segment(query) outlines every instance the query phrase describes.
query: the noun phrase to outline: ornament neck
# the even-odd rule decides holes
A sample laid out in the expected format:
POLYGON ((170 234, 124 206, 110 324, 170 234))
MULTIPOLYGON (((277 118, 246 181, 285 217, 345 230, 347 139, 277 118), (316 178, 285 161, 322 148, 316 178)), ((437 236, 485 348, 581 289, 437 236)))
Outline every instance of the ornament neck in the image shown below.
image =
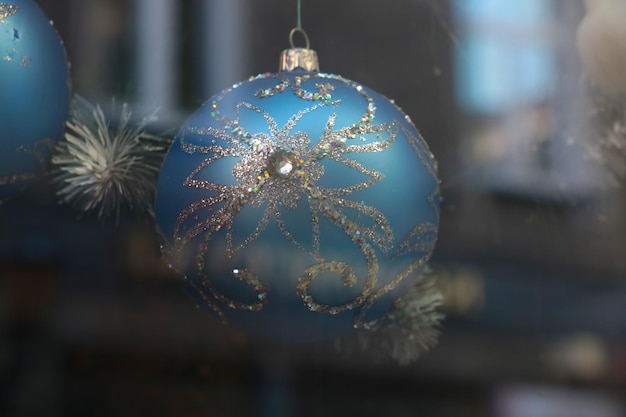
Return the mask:
POLYGON ((314 50, 310 49, 309 38, 302 28, 295 28, 291 30, 289 37, 291 48, 282 51, 279 64, 279 71, 292 71, 299 69, 310 72, 319 72, 319 64, 317 54, 314 50), (305 47, 295 47, 293 40, 293 37, 296 32, 300 32, 303 36, 305 40, 305 47))
POLYGON ((292 71, 299 69, 310 72, 319 72, 319 65, 317 55, 317 53, 313 50, 305 48, 291 48, 282 51, 280 58, 279 71, 284 72, 292 71))

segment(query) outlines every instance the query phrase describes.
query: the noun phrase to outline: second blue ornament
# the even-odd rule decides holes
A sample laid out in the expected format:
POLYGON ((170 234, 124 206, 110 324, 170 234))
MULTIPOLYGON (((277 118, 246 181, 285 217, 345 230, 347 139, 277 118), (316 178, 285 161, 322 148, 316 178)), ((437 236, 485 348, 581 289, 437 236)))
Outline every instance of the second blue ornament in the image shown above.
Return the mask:
POLYGON ((70 89, 69 68, 63 44, 50 20, 33 0, 0 1, 0 201, 12 196, 35 178, 42 175, 47 166, 56 142, 61 138, 69 110, 70 89))

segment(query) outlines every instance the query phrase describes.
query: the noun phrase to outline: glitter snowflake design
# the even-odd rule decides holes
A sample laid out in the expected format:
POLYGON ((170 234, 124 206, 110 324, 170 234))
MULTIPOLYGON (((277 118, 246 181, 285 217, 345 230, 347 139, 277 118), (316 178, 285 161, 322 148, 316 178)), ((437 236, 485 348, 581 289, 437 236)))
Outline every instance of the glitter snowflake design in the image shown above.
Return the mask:
MULTIPOLYGON (((313 262, 298 279, 296 291, 309 310, 333 315, 359 308, 354 320, 355 327, 371 328, 377 321, 364 322, 364 315, 377 299, 393 289, 407 277, 425 265, 435 242, 436 226, 420 223, 395 249, 393 232, 385 215, 374 207, 348 198, 353 193, 367 188, 383 179, 383 174, 365 166, 347 155, 383 151, 393 144, 401 128, 397 121, 374 124, 375 103, 360 85, 336 76, 316 74, 318 78, 331 78, 355 89, 367 102, 365 113, 355 124, 339 129, 335 128, 336 113, 330 115, 319 141, 312 145, 309 134, 293 129, 304 116, 325 106, 338 106, 341 101, 331 99, 332 84, 316 83, 317 93, 303 90, 304 77, 295 77, 293 84, 285 77, 278 76, 280 83, 275 87, 257 92, 257 97, 266 98, 292 89, 299 98, 316 103, 294 114, 281 128, 270 114, 261 108, 246 102, 236 103, 234 119, 230 120, 220 113, 220 103, 227 91, 213 101, 211 115, 220 127, 188 127, 179 134, 181 149, 190 154, 208 155, 187 177, 184 186, 209 191, 208 196, 191 204, 178 215, 174 231, 174 245, 165 248, 176 266, 190 242, 202 235, 202 242, 198 247, 196 257, 197 270, 202 276, 200 287, 190 279, 190 284, 220 317, 225 317, 214 300, 218 300, 232 308, 260 311, 268 300, 266 288, 258 277, 248 270, 238 269, 233 271, 235 277, 248 283, 257 293, 257 302, 246 304, 230 299, 217 291, 203 273, 210 241, 217 232, 226 233, 226 257, 231 258, 260 236, 273 221, 284 238, 311 257, 313 262), (340 305, 329 305, 318 302, 309 292, 310 285, 321 272, 339 273, 343 285, 353 287, 357 282, 357 276, 352 267, 344 262, 324 259, 320 253, 320 219, 326 219, 344 231, 362 254, 366 262, 367 273, 360 293, 352 300, 340 305), (382 287, 377 288, 379 266, 375 247, 391 259, 413 251, 427 251, 425 255, 405 268, 382 287), (323 159, 332 160, 364 175, 366 180, 348 186, 331 188, 319 186, 318 182, 324 175, 323 159), (312 246, 296 239, 284 222, 281 212, 298 207, 303 203, 308 205, 311 221, 312 246), (265 209, 254 230, 241 241, 235 242, 234 219, 246 205, 265 209), (210 165, 227 156, 238 158, 232 172, 236 185, 223 185, 205 178, 202 173, 210 165), (265 118, 268 133, 249 133, 241 123, 241 114, 252 111, 265 118), (196 145, 188 136, 205 138, 210 145, 196 145), (359 220, 353 220, 345 213, 346 209, 358 213, 359 220), (362 135, 376 135, 376 140, 365 140, 362 135), (365 143, 349 142, 360 135, 365 143)), ((436 180, 436 167, 419 146, 412 144, 430 172, 436 180)), ((403 126, 402 131, 410 141, 418 142, 403 126)), ((429 199, 434 208, 437 188, 429 199)))
MULTIPOLYGON (((177 229, 175 235, 185 243, 202 233, 207 232, 209 238, 213 232, 227 228, 228 256, 244 248, 246 244, 257 238, 271 220, 276 221, 285 238, 300 247, 283 224, 280 214, 280 208, 294 209, 304 196, 308 197, 314 228, 313 232, 315 251, 310 255, 319 260, 319 215, 324 212, 323 207, 338 206, 350 207, 375 217, 382 233, 370 232, 370 237, 380 244, 381 248, 387 249, 393 236, 384 216, 374 208, 340 198, 382 180, 382 175, 342 156, 345 139, 338 137, 333 131, 335 114, 330 117, 322 138, 315 146, 310 147, 311 140, 305 132, 290 133, 294 126, 305 114, 318 108, 314 106, 293 116, 285 126, 279 129, 271 115, 261 109, 246 103, 239 103, 238 109, 245 108, 262 114, 268 123, 270 134, 260 133, 245 141, 233 137, 229 132, 215 128, 189 129, 189 133, 214 136, 229 143, 230 147, 198 147, 181 140, 183 148, 189 152, 209 153, 213 154, 190 174, 185 182, 186 186, 216 191, 218 195, 209 201, 202 201, 192 204, 189 209, 179 217, 178 225, 182 226, 185 220, 198 210, 217 203, 224 203, 210 218, 183 233, 181 229, 177 229), (323 176, 324 168, 319 162, 323 158, 331 158, 369 176, 369 180, 348 187, 329 189, 316 186, 316 182, 323 176), (266 206, 264 215, 253 233, 237 246, 233 245, 232 220, 246 203, 254 207, 266 206), (225 186, 196 178, 202 170, 219 159, 228 156, 242 158, 233 168, 233 175, 240 183, 235 186, 225 186)), ((397 132, 397 126, 385 125, 373 130, 387 130, 391 133, 386 145, 392 142, 397 132)), ((357 148, 351 148, 350 152, 356 152, 357 148)))

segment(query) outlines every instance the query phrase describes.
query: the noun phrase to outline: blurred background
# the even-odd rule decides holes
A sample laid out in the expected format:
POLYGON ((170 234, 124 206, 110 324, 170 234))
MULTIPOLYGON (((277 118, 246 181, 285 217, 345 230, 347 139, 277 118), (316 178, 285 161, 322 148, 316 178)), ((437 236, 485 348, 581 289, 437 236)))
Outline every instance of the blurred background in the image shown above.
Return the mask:
MULTIPOLYGON (((586 13, 582 1, 544 0, 341 0, 303 0, 302 22, 325 72, 340 74, 391 97, 411 116, 439 162, 443 202, 439 238, 432 264, 445 298, 445 318, 438 346, 410 366, 375 360, 368 352, 340 355, 330 343, 287 346, 253 339, 215 323, 187 297, 161 259, 152 222, 124 220, 119 227, 104 226, 55 203, 53 192, 43 184, 0 206, 0 416, 367 416, 626 417, 626 191, 612 168, 626 165, 626 159, 613 152, 610 160, 590 151, 599 140, 587 124, 594 107, 587 93, 576 45, 576 29, 586 13)), ((155 133, 173 136, 184 119, 215 93, 254 74, 277 70, 279 52, 289 46, 288 33, 296 24, 296 0, 38 0, 39 4, 53 21, 68 50, 74 91, 95 103, 128 102, 138 115, 160 108, 155 133)))

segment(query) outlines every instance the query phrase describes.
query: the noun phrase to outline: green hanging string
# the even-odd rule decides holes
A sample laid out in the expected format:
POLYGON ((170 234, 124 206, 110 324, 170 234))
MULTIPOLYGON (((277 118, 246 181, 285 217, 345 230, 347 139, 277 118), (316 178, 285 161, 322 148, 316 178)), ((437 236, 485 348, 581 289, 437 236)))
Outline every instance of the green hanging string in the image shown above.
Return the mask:
POLYGON ((300 31, 302 31, 301 14, 301 0, 297 0, 297 24, 296 28, 300 31))
POLYGON ((301 0, 297 0, 297 26, 290 31, 289 37, 291 48, 296 48, 293 41, 293 37, 296 32, 300 32, 304 39, 306 44, 305 49, 309 49, 310 45, 308 37, 306 33, 302 28, 301 15, 301 0))

